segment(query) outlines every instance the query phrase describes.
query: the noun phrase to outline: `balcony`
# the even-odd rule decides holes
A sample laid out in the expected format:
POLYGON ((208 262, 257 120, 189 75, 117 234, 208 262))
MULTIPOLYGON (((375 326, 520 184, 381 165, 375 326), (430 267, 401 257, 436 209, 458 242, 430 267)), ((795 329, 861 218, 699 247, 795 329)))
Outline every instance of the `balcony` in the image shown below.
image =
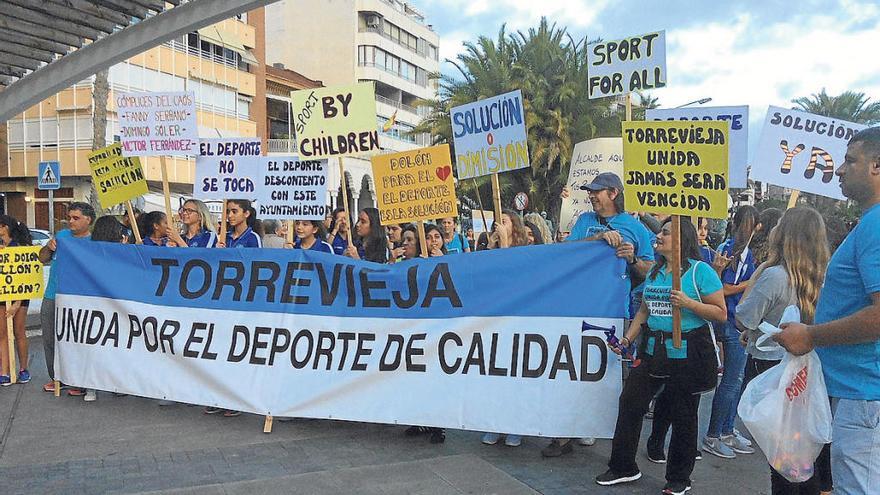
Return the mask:
POLYGON ((395 39, 384 31, 381 27, 369 26, 359 28, 359 32, 367 32, 377 34, 382 37, 411 52, 427 58, 427 51, 424 45, 417 48, 414 48, 407 44, 402 43, 399 39, 395 39))
POLYGON ((415 107, 394 100, 377 94, 375 98, 378 103, 382 103, 411 113, 414 114, 419 115, 419 110, 415 107))
POLYGON ((296 143, 293 139, 268 139, 268 153, 297 154, 296 143))

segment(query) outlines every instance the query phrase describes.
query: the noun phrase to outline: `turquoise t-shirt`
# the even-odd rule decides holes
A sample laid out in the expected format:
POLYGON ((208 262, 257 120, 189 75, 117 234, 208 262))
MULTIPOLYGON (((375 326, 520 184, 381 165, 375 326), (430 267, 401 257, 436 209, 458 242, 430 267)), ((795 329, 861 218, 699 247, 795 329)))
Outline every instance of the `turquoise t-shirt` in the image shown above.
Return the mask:
MULTIPOLYGON (((54 300, 56 296, 57 279, 56 272, 53 267, 50 271, 49 276, 44 293, 44 299, 54 300)), ((55 237, 56 241, 65 238, 72 238, 74 237, 72 233, 69 229, 65 229, 56 233, 55 237)), ((54 261, 56 254, 52 253, 52 261, 54 261)), ((90 234, 83 239, 90 239, 90 234)))
MULTIPOLYGON (((815 323, 820 324, 850 316, 872 304, 871 295, 880 292, 880 203, 866 211, 857 225, 835 252, 831 259, 827 269, 824 286, 821 291, 816 310, 815 323)), ((880 341, 858 344, 826 347, 815 349, 821 361, 829 397, 874 401, 880 400, 880 341)))
MULTIPOLYGON (((649 315, 647 321, 649 328, 671 333, 673 328, 672 305, 669 299, 672 283, 672 274, 662 270, 654 277, 649 276, 645 283, 643 302, 647 307, 649 315)), ((681 277, 682 291, 690 298, 697 300, 723 289, 721 281, 716 272, 706 263, 695 260, 690 260, 690 267, 681 277)), ((682 332, 685 333, 703 326, 709 323, 689 310, 682 308, 681 313, 681 322, 682 332)), ((686 359, 686 341, 680 349, 674 349, 671 338, 666 340, 668 358, 686 359)), ((653 349, 653 336, 648 341, 648 349, 653 349)))

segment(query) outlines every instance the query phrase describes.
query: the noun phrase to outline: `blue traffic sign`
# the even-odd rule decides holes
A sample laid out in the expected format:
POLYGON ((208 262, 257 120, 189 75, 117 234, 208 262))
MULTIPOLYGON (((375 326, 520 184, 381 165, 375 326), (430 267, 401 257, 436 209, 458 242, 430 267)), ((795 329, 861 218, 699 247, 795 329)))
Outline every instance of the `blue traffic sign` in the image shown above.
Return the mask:
POLYGON ((38 169, 38 189, 43 190, 58 190, 61 186, 61 182, 60 163, 57 161, 49 161, 45 162, 40 162, 38 169))

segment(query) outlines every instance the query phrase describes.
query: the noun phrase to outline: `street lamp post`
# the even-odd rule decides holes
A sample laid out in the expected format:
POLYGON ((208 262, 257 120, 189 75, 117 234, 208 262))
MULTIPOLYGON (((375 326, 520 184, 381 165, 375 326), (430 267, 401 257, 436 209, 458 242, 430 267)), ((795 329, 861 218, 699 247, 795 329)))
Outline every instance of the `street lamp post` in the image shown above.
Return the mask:
POLYGON ((687 106, 695 104, 702 105, 712 101, 712 97, 705 97, 707 98, 703 98, 686 103, 675 107, 673 108, 680 108, 687 107, 687 106))

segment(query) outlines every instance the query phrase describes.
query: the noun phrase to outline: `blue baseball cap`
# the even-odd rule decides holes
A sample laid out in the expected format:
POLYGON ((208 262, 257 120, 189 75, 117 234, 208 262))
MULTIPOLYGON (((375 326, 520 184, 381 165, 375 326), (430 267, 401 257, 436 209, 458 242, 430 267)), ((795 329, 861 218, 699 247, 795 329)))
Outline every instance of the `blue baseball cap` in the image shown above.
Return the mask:
POLYGON ((603 172, 596 176, 590 184, 581 186, 580 190, 600 191, 600 190, 613 188, 623 192, 623 185, 621 179, 615 174, 611 172, 603 172))

